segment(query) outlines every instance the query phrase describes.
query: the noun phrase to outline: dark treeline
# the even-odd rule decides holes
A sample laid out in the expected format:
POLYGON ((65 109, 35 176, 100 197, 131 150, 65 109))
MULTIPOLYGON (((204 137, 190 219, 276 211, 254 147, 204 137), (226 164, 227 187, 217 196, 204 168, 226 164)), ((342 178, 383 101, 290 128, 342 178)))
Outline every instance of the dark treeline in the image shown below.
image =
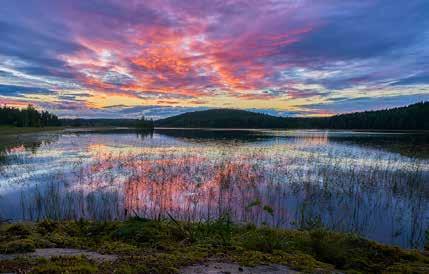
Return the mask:
POLYGON ((4 106, 0 108, 0 125, 3 125, 19 127, 48 127, 52 126, 79 127, 132 127, 146 129, 154 128, 154 122, 144 117, 140 119, 59 119, 57 116, 46 111, 38 111, 31 105, 29 105, 23 109, 12 107, 4 106))
POLYGON ((284 118, 246 111, 233 109, 211 109, 211 110, 191 112, 155 121, 155 125, 159 127, 181 127, 204 128, 285 128, 285 123, 284 118))
MULTIPOLYGON (((269 115, 247 111, 234 109, 212 109, 203 111, 190 112, 155 121, 155 126, 159 127, 186 128, 288 128, 287 118, 277 117, 269 115)), ((294 126, 307 127, 307 123, 301 123, 305 120, 298 118, 293 118, 294 126)))
POLYGON ((60 119, 62 126, 77 127, 128 127, 145 128, 145 129, 154 127, 154 122, 144 117, 140 119, 60 119))
POLYGON ((337 115, 330 117, 312 117, 308 118, 298 117, 280 117, 234 109, 215 109, 203 111, 191 112, 155 121, 149 120, 144 118, 138 119, 60 119, 56 116, 46 111, 38 111, 31 105, 24 109, 20 109, 6 106, 0 108, 0 125, 8 125, 22 127, 66 126, 73 127, 133 127, 145 129, 150 129, 155 127, 216 128, 274 128, 285 129, 289 128, 320 129, 369 129, 402 130, 429 130, 429 102, 421 102, 409 106, 376 111, 370 111, 337 115))
POLYGON ((331 117, 321 118, 285 118, 289 128, 317 128, 340 129, 374 129, 397 130, 429 130, 429 102, 421 102, 409 106, 375 111, 369 111, 346 114, 336 115, 331 117))
POLYGON ((359 129, 379 129, 402 130, 429 130, 429 102, 421 102, 409 106, 377 111, 370 111, 355 113, 334 116, 329 119, 329 128, 339 129, 343 128, 352 129, 354 128, 359 129))
POLYGON ((27 108, 23 109, 16 108, 12 107, 3 106, 0 110, 0 125, 6 125, 20 127, 35 127, 58 126, 62 125, 57 116, 46 111, 39 111, 35 109, 31 104, 27 108))
POLYGON ((298 117, 277 117, 269 115, 240 110, 230 109, 216 109, 186 113, 179 115, 156 121, 155 125, 159 127, 177 127, 200 128, 294 128, 317 129, 374 129, 397 130, 429 130, 429 102, 423 102, 414 104, 409 106, 376 111, 370 111, 355 113, 337 115, 330 117, 312 117, 308 118, 298 117))

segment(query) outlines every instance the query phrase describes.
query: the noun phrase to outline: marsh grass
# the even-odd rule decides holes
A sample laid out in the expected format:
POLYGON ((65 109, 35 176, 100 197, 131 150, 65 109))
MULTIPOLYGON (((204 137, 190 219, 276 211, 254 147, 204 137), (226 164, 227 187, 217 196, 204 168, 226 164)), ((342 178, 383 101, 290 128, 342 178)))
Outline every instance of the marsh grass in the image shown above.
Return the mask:
POLYGON ((243 265, 256 265, 264 263, 280 263, 305 272, 340 270, 365 273, 428 273, 428 258, 423 252, 384 245, 364 239, 371 238, 423 250, 428 226, 427 220, 429 193, 428 161, 377 152, 373 150, 333 149, 324 146, 326 139, 313 138, 303 143, 262 147, 243 147, 238 144, 213 147, 196 146, 186 147, 155 146, 129 150, 114 146, 88 145, 87 151, 75 155, 66 153, 56 165, 50 165, 51 154, 44 149, 44 144, 38 144, 40 157, 32 152, 32 147, 19 146, 6 150, 0 170, 1 187, 11 186, 18 194, 19 213, 12 216, 12 205, 7 211, 0 209, 0 253, 24 253, 39 248, 61 247, 80 248, 119 255, 117 262, 95 262, 82 257, 44 259, 40 260, 20 258, 0 262, 0 272, 36 272, 52 273, 65 272, 90 273, 173 273, 183 266, 203 261, 209 258, 237 262, 243 265), (12 219, 16 222, 31 221, 27 223, 6 224, 2 219, 12 219))
MULTIPOLYGON (((357 158, 353 152, 314 149, 306 146, 298 149, 293 146, 277 148, 243 148, 237 151, 233 146, 220 149, 192 148, 184 150, 146 148, 136 152, 112 151, 100 148, 88 159, 80 158, 72 162, 71 167, 39 178, 36 183, 28 183, 27 176, 23 176, 20 193, 20 219, 35 221, 46 219, 59 220, 76 220, 83 219, 104 221, 124 220, 134 216, 158 220, 165 219, 201 223, 206 223, 228 216, 233 223, 263 225, 278 228, 310 229, 321 228, 346 232, 351 232, 376 238, 372 231, 381 231, 376 225, 383 225, 391 240, 404 246, 423 248, 424 235, 427 225, 424 217, 428 210, 427 205, 429 195, 427 166, 425 161, 391 156, 387 157, 370 151, 357 158), (411 213, 404 215, 404 211, 411 213)), ((23 158, 15 171, 7 170, 7 176, 14 178, 34 172, 28 158, 23 158)))
POLYGON ((14 135, 19 134, 34 133, 41 132, 58 131, 62 130, 66 127, 22 127, 6 126, 2 126, 4 125, 0 126, 0 135, 4 136, 5 135, 14 135))

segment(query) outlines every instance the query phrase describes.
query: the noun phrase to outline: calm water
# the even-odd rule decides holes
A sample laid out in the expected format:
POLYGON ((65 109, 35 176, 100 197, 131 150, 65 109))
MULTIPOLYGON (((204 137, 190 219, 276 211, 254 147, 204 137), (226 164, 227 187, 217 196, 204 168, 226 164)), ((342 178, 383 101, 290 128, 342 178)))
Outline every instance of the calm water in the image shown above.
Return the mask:
POLYGON ((279 227, 298 228, 310 228, 322 225, 331 229, 358 233, 368 238, 405 247, 423 247, 424 233, 429 224, 429 163, 426 152, 429 144, 429 136, 424 134, 338 131, 187 130, 164 129, 149 133, 138 133, 128 130, 116 130, 101 132, 73 131, 4 137, 0 137, 0 218, 18 220, 26 219, 35 220, 46 218, 65 219, 121 219, 135 215, 151 218, 164 218, 169 214, 182 220, 209 220, 228 213, 236 222, 263 224, 279 227))

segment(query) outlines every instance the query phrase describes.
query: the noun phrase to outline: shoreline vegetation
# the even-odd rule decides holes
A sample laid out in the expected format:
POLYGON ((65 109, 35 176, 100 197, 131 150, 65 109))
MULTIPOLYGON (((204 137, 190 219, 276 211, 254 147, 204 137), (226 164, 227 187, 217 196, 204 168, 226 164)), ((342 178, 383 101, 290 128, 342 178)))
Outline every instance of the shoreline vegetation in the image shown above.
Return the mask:
POLYGON ((194 128, 241 129, 321 129, 344 130, 364 130, 413 131, 418 130, 429 131, 429 121, 425 118, 429 116, 429 102, 421 102, 407 106, 382 110, 340 114, 328 117, 281 117, 235 109, 213 109, 202 111, 190 112, 158 120, 147 119, 143 116, 139 119, 60 119, 55 115, 45 111, 38 111, 31 105, 24 109, 20 109, 6 106, 0 108, 0 126, 24 128, 65 127, 127 127, 141 129, 168 128, 194 128))
POLYGON ((250 224, 233 224, 226 214, 217 220, 193 223, 177 221, 173 217, 157 220, 134 217, 124 221, 108 221, 100 222, 80 220, 76 221, 60 221, 46 220, 34 223, 26 222, 0 225, 0 254, 26 254, 40 248, 73 248, 106 254, 115 255, 115 260, 99 261, 83 256, 62 256, 47 258, 39 258, 20 256, 0 261, 0 272, 39 273, 178 273, 181 268, 191 265, 204 263, 208 260, 237 263, 241 266, 254 266, 266 264, 276 264, 285 265, 294 270, 311 273, 429 273, 429 257, 427 251, 407 250, 370 241, 353 234, 333 232, 320 227, 309 230, 290 230, 270 228, 265 226, 257 227, 250 224))
POLYGON ((55 127, 24 127, 4 126, 0 126, 0 136, 7 135, 25 134, 32 133, 48 132, 62 130, 66 128, 61 126, 55 127))
POLYGON ((334 129, 375 130, 429 130, 429 123, 426 118, 429 116, 429 102, 422 102, 403 107, 382 110, 361 112, 342 114, 326 117, 281 117, 242 110, 234 109, 212 109, 201 111, 189 112, 171 117, 154 121, 156 127, 208 128, 243 128, 266 129, 334 129))
POLYGON ((43 131, 48 131, 52 129, 70 127, 128 127, 138 129, 154 129, 154 121, 150 119, 146 119, 143 115, 140 119, 60 119, 54 114, 44 111, 39 111, 32 105, 28 105, 27 107, 22 109, 13 107, 4 106, 0 108, 0 134, 12 134, 29 133, 43 131))

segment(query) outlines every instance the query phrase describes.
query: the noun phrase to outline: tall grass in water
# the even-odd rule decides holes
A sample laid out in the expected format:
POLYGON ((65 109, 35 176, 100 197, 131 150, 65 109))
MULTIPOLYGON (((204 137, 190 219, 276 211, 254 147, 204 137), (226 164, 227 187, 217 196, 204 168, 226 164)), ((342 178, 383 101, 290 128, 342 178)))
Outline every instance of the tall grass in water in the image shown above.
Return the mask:
POLYGON ((375 238, 381 235, 387 241, 397 238, 400 244, 408 246, 421 246, 427 224, 424 217, 428 215, 428 171, 424 161, 391 157, 387 158, 372 151, 358 157, 351 152, 328 150, 316 150, 311 147, 296 149, 290 146, 274 146, 267 148, 237 148, 228 146, 220 148, 192 148, 185 150, 166 148, 148 148, 129 152, 101 151, 93 155, 90 160, 75 161, 71 169, 66 169, 37 184, 23 188, 21 196, 22 218, 37 220, 46 218, 59 219, 78 219, 83 218, 100 220, 123 219, 134 215, 154 219, 171 218, 196 222, 215 220, 227 214, 235 222, 243 223, 264 224, 276 227, 312 228, 321 226, 341 231, 351 231, 375 238))

